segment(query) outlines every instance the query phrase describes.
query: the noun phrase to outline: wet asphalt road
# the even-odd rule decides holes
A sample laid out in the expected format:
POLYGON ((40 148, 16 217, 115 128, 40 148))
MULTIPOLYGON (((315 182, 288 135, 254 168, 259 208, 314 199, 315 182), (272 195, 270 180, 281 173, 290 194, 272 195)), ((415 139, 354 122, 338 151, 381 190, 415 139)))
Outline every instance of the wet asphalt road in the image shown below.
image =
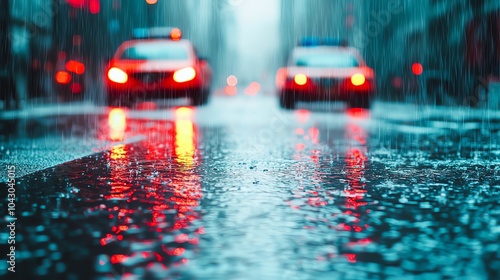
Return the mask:
MULTIPOLYGON (((345 109, 339 104, 303 104, 302 109, 291 111, 280 110, 275 99, 267 96, 213 97, 209 106, 201 108, 173 106, 156 110, 116 110, 93 108, 26 115, 2 115, 1 166, 16 164, 19 176, 16 188, 16 274, 11 274, 5 261, 0 262, 0 276, 10 279, 390 279, 500 279, 500 116, 495 113, 455 108, 425 108, 412 105, 377 103, 371 111, 345 109)), ((7 252, 8 231, 2 230, 0 237, 2 252, 7 252)), ((3 183, 0 195, 7 197, 6 187, 3 183)), ((2 229, 10 218, 4 213, 2 229)), ((8 204, 2 200, 2 212, 8 204)))

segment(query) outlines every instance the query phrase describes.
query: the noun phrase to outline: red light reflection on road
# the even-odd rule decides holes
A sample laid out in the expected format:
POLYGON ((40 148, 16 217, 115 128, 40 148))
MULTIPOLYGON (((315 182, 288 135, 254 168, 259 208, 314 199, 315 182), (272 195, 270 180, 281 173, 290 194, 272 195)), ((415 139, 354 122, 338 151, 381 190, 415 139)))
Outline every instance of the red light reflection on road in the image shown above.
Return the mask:
POLYGON ((194 160, 195 146, 195 136, 194 125, 191 119, 193 112, 192 108, 185 107, 181 107, 176 110, 176 114, 177 118, 175 122, 175 149, 176 161, 185 168, 191 168, 193 164, 194 160))
POLYGON ((304 109, 300 109, 295 111, 295 115, 299 123, 302 124, 306 123, 309 119, 310 115, 310 111, 304 109))
MULTIPOLYGON (((366 144, 367 132, 360 126, 354 123, 349 122, 346 127, 345 137, 351 147, 346 151, 345 162, 345 173, 348 184, 347 188, 343 191, 346 198, 344 206, 345 210, 343 214, 348 215, 352 217, 351 222, 345 224, 341 224, 340 228, 346 231, 355 232, 361 232, 370 226, 367 224, 363 223, 362 218, 365 213, 360 208, 366 205, 367 203, 364 198, 367 191, 365 188, 366 186, 364 178, 366 165, 368 161, 368 157, 366 155, 366 144)), ((356 263, 357 254, 348 253, 344 255, 350 263, 356 263)), ((370 238, 351 242, 353 244, 365 245, 371 242, 370 238)))
POLYGON ((131 194, 127 192, 130 190, 131 186, 128 182, 129 177, 128 168, 129 161, 127 153, 125 149, 125 145, 121 144, 113 147, 109 154, 109 165, 111 172, 110 184, 111 188, 109 193, 110 194, 104 197, 107 199, 118 199, 127 198, 131 194))
MULTIPOLYGON (((343 170, 344 182, 348 182, 345 188, 340 190, 341 198, 332 203, 328 198, 332 193, 323 188, 325 162, 321 147, 321 133, 326 133, 310 119, 312 113, 307 110, 298 110, 293 113, 295 114, 297 125, 291 132, 296 140, 293 144, 296 148, 293 158, 297 161, 292 165, 290 170, 295 176, 297 186, 293 191, 293 196, 290 200, 286 201, 287 205, 295 211, 300 211, 304 204, 309 207, 339 207, 342 212, 339 218, 331 221, 324 219, 330 228, 339 231, 347 231, 351 237, 348 244, 345 244, 347 248, 346 252, 339 255, 330 252, 326 255, 321 255, 317 257, 319 261, 335 257, 345 258, 348 262, 353 264, 359 262, 358 255, 349 248, 367 245, 373 241, 360 234, 370 226, 365 222, 367 212, 363 208, 367 203, 365 197, 367 193, 365 179, 366 166, 368 162, 367 151, 366 147, 368 134, 364 128, 358 124, 358 116, 362 118, 368 116, 364 111, 352 110, 347 112, 351 116, 356 116, 356 120, 349 118, 345 127, 343 143, 347 145, 339 167, 343 170)), ((306 224, 301 228, 314 231, 317 225, 306 224)), ((332 217, 337 215, 332 213, 332 217)))
POLYGON ((175 120, 143 120, 127 119, 124 109, 116 108, 111 110, 107 117, 110 139, 122 140, 126 128, 135 134, 143 135, 147 139, 135 144, 117 144, 106 156, 108 175, 104 185, 108 188, 101 197, 105 198, 97 211, 107 211, 106 216, 109 220, 110 229, 100 238, 100 245, 106 248, 118 242, 127 242, 132 245, 136 243, 142 246, 162 240, 167 235, 173 235, 173 241, 153 251, 131 253, 129 250, 114 250, 110 257, 111 264, 119 266, 128 260, 140 258, 149 264, 158 262, 166 269, 171 265, 188 263, 184 253, 199 243, 198 235, 205 233, 203 228, 191 228, 199 216, 197 209, 202 195, 199 175, 194 171, 199 163, 197 152, 197 129, 193 120, 196 109, 189 107, 180 107, 175 109, 175 120), (139 237, 133 232, 144 232, 139 237), (182 233, 177 232, 182 229, 182 233))
POLYGON ((319 140, 319 129, 315 127, 311 127, 308 132, 310 138, 312 143, 314 144, 318 144, 319 140))
POLYGON ((346 110, 346 113, 349 117, 357 119, 368 119, 370 116, 370 111, 366 109, 360 108, 350 108, 346 110))
POLYGON ((252 82, 245 90, 245 94, 252 96, 257 94, 260 91, 261 87, 259 83, 257 82, 252 82))
POLYGON ((235 86, 229 86, 229 85, 225 87, 225 93, 226 95, 233 96, 237 94, 237 87, 235 86))
POLYGON ((360 126, 355 124, 349 123, 346 129, 347 139, 354 142, 356 145, 360 145, 362 146, 366 145, 366 139, 367 135, 365 130, 361 127, 360 126))
POLYGON ((119 108, 113 108, 108 115, 109 134, 109 138, 113 141, 122 141, 124 137, 126 126, 126 115, 124 110, 119 108))
MULTIPOLYGON (((296 163, 292 165, 293 170, 298 174, 302 174, 297 177, 299 184, 299 189, 306 189, 308 184, 306 180, 312 180, 316 182, 322 181, 320 169, 321 169, 320 156, 321 158, 321 150, 318 148, 320 132, 316 126, 312 126, 304 125, 307 121, 310 115, 310 112, 306 110, 299 110, 295 112, 297 118, 298 126, 292 131, 297 140, 295 143, 295 152, 293 156, 296 163), (307 175, 303 175, 305 170, 307 170, 307 175)), ((315 207, 323 207, 328 205, 328 203, 317 190, 309 190, 304 197, 301 190, 295 195, 298 197, 303 197, 308 205, 315 207)), ((288 201, 289 206, 294 209, 300 209, 300 206, 294 204, 288 201)), ((311 226, 307 225, 303 227, 309 229, 315 229, 311 226)))
POLYGON ((180 107, 175 110, 176 119, 192 119, 194 116, 195 109, 194 109, 190 107, 180 107))

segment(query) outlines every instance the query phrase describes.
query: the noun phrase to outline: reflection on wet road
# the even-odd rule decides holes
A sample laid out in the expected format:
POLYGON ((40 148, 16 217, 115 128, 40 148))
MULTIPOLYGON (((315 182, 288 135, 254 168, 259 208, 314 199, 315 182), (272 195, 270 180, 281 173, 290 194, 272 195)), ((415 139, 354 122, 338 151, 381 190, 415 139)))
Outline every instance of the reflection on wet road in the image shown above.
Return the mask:
POLYGON ((86 126, 92 138, 114 142, 110 150, 29 175, 20 180, 18 210, 22 215, 19 231, 18 266, 29 268, 18 272, 21 277, 30 278, 177 279, 322 279, 399 278, 411 276, 424 279, 457 278, 473 279, 498 278, 500 270, 500 171, 499 164, 500 148, 494 120, 488 120, 488 128, 484 129, 484 119, 456 120, 445 113, 414 119, 405 119, 409 111, 397 114, 381 105, 371 111, 308 107, 291 112, 279 111, 273 99, 248 96, 229 100, 215 98, 207 108, 176 107, 153 112, 113 110, 95 116, 86 126), (127 139, 143 139, 127 143, 127 139))

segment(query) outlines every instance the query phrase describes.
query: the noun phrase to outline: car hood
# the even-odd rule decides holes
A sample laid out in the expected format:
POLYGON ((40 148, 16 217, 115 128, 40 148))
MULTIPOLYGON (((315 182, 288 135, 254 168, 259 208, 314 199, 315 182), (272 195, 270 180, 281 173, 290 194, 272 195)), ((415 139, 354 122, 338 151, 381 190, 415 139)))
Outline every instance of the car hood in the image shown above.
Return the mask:
POLYGON ((193 66, 192 62, 188 60, 177 61, 169 60, 148 61, 126 60, 122 60, 118 61, 111 62, 109 67, 116 67, 130 73, 139 72, 172 72, 185 67, 193 66))

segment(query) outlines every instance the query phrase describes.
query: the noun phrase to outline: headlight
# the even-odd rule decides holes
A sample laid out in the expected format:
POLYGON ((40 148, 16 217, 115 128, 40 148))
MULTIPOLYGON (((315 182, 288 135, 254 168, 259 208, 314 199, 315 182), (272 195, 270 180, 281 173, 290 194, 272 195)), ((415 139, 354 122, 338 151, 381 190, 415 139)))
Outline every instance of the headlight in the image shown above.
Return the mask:
POLYGON ((355 86, 360 86, 364 84, 366 80, 365 76, 363 74, 359 73, 355 74, 351 77, 351 83, 355 86))
POLYGON ((294 76, 294 82, 298 85, 302 86, 306 84, 308 79, 306 75, 304 74, 298 74, 294 76))
POLYGON ((193 80, 196 76, 196 72, 194 68, 192 67, 188 67, 181 69, 174 72, 173 78, 175 82, 180 83, 181 83, 193 80))
POLYGON ((108 75, 109 80, 113 81, 113 82, 122 84, 127 82, 128 81, 128 77, 127 73, 120 69, 115 67, 114 67, 110 69, 109 68, 108 75))

